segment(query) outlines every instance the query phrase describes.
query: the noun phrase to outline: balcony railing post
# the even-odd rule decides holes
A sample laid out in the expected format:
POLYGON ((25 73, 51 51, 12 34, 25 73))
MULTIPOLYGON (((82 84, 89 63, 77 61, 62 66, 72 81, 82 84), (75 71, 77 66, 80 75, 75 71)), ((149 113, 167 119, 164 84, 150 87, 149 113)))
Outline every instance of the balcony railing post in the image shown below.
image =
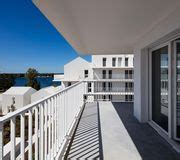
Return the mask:
POLYGON ((10 156, 12 160, 16 159, 15 158, 15 125, 16 121, 14 116, 10 121, 11 131, 10 135, 11 133, 11 156, 10 156))
POLYGON ((55 113, 54 111, 55 121, 55 139, 54 143, 55 147, 54 152, 55 150, 55 156, 57 152, 57 96, 55 96, 55 107, 54 105, 55 111, 54 109, 55 113))
POLYGON ((44 156, 45 156, 44 159, 46 160, 47 158, 47 101, 45 101, 44 104, 44 137, 45 135, 44 140, 45 141, 44 144, 45 149, 44 156))
POLYGON ((39 129, 38 122, 38 109, 39 108, 35 107, 35 160, 38 160, 39 149, 38 144, 38 127, 39 129))
POLYGON ((51 99, 48 99, 48 155, 49 155, 48 159, 52 158, 51 157, 51 99))
POLYGON ((3 153, 4 155, 3 150, 3 123, 0 123, 0 160, 4 159, 3 158, 3 153))
POLYGON ((51 100, 51 112, 52 120, 51 118, 52 126, 51 132, 52 134, 52 138, 51 136, 52 140, 51 139, 52 143, 51 141, 52 145, 52 153, 51 151, 52 155, 51 153, 51 158, 54 159, 54 97, 52 97, 51 100))
POLYGON ((28 120, 28 142, 29 140, 28 144, 29 148, 28 152, 28 156, 29 158, 27 159, 32 160, 32 155, 33 157, 32 150, 32 112, 30 109, 29 112, 28 115, 29 113, 28 120))
POLYGON ((20 119, 21 117, 21 159, 24 160, 25 158, 24 154, 25 150, 24 146, 25 148, 25 118, 24 114, 21 114, 20 119))
POLYGON ((40 160, 44 160, 44 107, 42 103, 39 105, 40 111, 40 160))

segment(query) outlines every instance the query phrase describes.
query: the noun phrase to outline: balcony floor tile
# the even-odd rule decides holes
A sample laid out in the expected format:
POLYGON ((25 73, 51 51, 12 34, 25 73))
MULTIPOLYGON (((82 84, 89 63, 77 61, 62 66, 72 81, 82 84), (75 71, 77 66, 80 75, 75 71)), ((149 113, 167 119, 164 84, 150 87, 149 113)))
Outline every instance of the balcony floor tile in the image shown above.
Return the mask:
POLYGON ((148 124, 143 124, 138 122, 133 115, 133 103, 122 103, 100 102, 97 103, 88 103, 85 107, 74 137, 68 153, 67 154, 68 159, 103 159, 107 160, 110 159, 117 160, 121 159, 126 160, 130 159, 155 160, 180 160, 180 155, 148 124))

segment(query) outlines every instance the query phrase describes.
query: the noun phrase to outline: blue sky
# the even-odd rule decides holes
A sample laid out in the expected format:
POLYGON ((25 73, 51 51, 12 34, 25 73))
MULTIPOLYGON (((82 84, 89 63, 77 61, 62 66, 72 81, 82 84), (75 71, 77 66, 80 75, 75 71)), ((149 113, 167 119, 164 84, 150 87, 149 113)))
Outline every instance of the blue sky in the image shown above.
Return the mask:
MULTIPOLYGON (((31 0, 1 0, 0 7, 0 72, 9 72, 11 73, 24 72, 30 67, 34 67, 40 72, 63 72, 63 68, 64 64, 78 56, 77 52, 72 48, 60 34, 52 25, 42 14, 34 5, 31 0)), ((85 59, 90 60, 90 56, 86 56, 85 59)))

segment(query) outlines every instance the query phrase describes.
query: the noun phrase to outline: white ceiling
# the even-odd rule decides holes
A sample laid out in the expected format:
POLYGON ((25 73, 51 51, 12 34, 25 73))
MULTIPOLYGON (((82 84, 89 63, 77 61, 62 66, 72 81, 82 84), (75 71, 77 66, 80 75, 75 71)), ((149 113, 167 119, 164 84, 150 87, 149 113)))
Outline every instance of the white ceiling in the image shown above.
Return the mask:
POLYGON ((33 0, 36 5, 42 12, 52 23, 57 29, 65 38, 79 53, 88 54, 106 54, 131 53, 133 52, 134 44, 143 36, 147 33, 164 18, 176 9, 176 6, 180 4, 180 0, 33 0))

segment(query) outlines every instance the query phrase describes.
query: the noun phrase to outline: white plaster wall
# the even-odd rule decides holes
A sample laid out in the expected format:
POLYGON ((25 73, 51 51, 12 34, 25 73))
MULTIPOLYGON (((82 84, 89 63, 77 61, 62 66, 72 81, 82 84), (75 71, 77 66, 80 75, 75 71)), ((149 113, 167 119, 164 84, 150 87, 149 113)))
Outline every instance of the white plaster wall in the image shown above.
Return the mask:
POLYGON ((12 98, 15 97, 15 109, 18 109, 24 106, 25 102, 23 101, 27 99, 24 99, 24 96, 18 95, 3 95, 2 98, 2 112, 3 114, 7 114, 8 112, 8 107, 10 107, 12 103, 12 98))
POLYGON ((12 104, 12 98, 15 97, 15 108, 16 110, 25 106, 31 103, 31 95, 37 91, 33 89, 31 90, 30 90, 23 95, 17 95, 16 93, 14 94, 8 95, 10 94, 6 95, 8 94, 2 94, 2 112, 3 114, 7 114, 8 112, 8 106, 9 108, 12 104))
POLYGON ((74 81, 78 81, 82 79, 84 79, 84 70, 88 70, 89 77, 93 78, 92 77, 92 71, 91 64, 83 59, 79 57, 77 58, 72 61, 68 63, 64 66, 64 78, 65 80, 74 81))

